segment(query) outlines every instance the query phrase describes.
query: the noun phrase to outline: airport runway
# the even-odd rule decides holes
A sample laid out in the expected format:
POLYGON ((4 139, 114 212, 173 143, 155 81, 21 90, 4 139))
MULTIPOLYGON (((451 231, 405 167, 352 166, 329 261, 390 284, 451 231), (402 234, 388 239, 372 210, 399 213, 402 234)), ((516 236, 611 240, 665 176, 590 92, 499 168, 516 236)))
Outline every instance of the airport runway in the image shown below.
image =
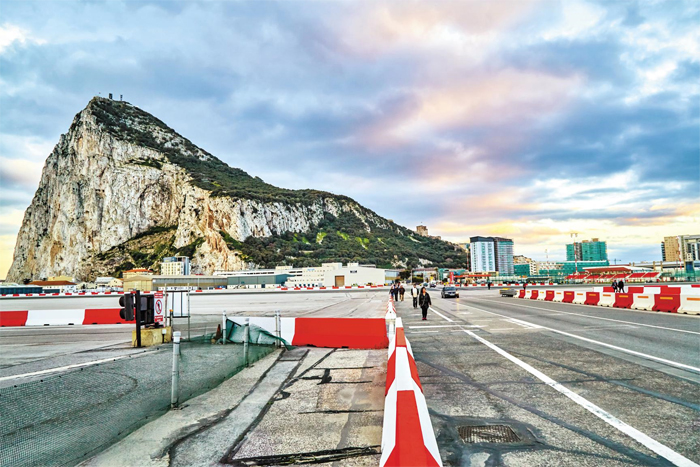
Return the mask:
MULTIPOLYGON (((683 460, 700 461, 700 317, 506 298, 499 297, 497 287, 489 291, 481 288, 462 290, 458 299, 441 300, 439 290, 432 290, 433 305, 427 322, 420 320, 420 314, 412 308, 409 297, 397 306, 418 363, 420 376, 445 465, 569 465, 574 466, 683 465, 683 460), (508 426, 519 439, 508 443, 493 442, 465 443, 459 437, 459 427, 496 424, 508 426)), ((0 378, 137 352, 128 346, 132 325, 0 328, 0 378)), ((269 316, 279 309, 283 316, 383 316, 387 291, 359 291, 285 294, 231 294, 198 296, 191 301, 193 334, 212 331, 220 321, 223 308, 231 315, 269 316)), ((184 331, 184 321, 175 324, 184 331)), ((77 304, 68 300, 65 305, 73 307, 77 304)))
POLYGON ((674 459, 677 466, 700 462, 700 318, 689 316, 504 298, 492 293, 462 294, 460 298, 443 300, 433 291, 433 306, 426 321, 420 320, 420 313, 404 302, 397 307, 413 349, 443 460, 446 465, 673 465, 668 459, 674 459), (460 425, 507 425, 521 438, 517 443, 464 443, 459 436, 460 425), (663 444, 663 455, 655 452, 651 439, 663 444), (597 416, 585 407, 596 407, 597 416))
MULTIPOLYGON (((226 310, 227 316, 273 316, 278 309, 282 316, 357 317, 383 317, 388 291, 355 291, 349 292, 305 292, 283 293, 199 293, 191 295, 191 318, 189 322, 189 333, 192 337, 214 332, 222 320, 222 312, 226 310)), ((129 351, 133 325, 92 325, 82 326, 0 327, 0 377, 15 374, 71 364, 90 358, 98 352, 111 355, 129 351)), ((50 310, 92 308, 118 308, 118 296, 83 296, 79 297, 37 297, 0 299, 0 311, 31 309, 50 310)), ((182 332, 184 338, 188 334, 188 319, 176 318, 174 328, 182 332)))

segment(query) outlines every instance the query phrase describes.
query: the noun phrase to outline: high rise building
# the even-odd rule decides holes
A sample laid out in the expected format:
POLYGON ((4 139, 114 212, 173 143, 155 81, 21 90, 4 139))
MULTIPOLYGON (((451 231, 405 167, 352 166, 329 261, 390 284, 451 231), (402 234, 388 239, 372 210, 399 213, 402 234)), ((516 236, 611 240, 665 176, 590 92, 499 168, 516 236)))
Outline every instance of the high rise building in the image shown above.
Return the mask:
POLYGON ((161 275, 190 275, 190 262, 189 257, 183 256, 176 256, 172 257, 167 257, 163 258, 163 262, 161 264, 161 275))
POLYGON ((608 260, 606 241, 601 241, 597 238, 592 238, 594 239, 581 241, 566 245, 567 251, 567 261, 604 261, 608 260))
POLYGON ((514 275, 513 248, 514 243, 512 239, 498 237, 494 237, 496 256, 496 270, 503 275, 514 275))
POLYGON ((482 237, 478 236, 470 238, 470 254, 471 258, 472 272, 478 273, 491 272, 496 271, 495 246, 492 238, 488 237, 482 237))
POLYGON ((674 236, 664 237, 664 241, 662 245, 663 261, 676 261, 681 262, 692 261, 696 261, 700 260, 700 235, 681 235, 679 236, 674 236))
POLYGON ((513 252, 513 240, 499 237, 484 237, 478 236, 470 238, 470 251, 472 271, 477 273, 486 272, 498 272, 504 275, 510 275, 514 274, 513 252))

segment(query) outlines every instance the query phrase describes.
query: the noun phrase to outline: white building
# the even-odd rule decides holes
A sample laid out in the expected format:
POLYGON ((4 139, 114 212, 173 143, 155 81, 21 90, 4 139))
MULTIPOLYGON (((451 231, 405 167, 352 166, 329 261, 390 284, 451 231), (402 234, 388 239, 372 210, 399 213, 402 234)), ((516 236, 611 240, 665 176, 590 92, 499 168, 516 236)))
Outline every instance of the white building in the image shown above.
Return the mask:
POLYGON ((271 276, 283 274, 291 275, 284 284, 289 287, 322 287, 362 285, 384 285, 386 270, 357 263, 350 263, 344 267, 341 263, 325 263, 317 267, 295 268, 291 266, 279 266, 274 269, 265 269, 241 271, 218 271, 213 274, 220 276, 235 277, 246 276, 250 277, 261 276, 271 276))
POLYGON ((176 256, 172 257, 167 257, 163 258, 163 262, 161 264, 161 275, 190 275, 190 261, 189 257, 183 256, 176 256))
POLYGON ((338 286, 366 285, 370 284, 375 285, 383 285, 385 282, 385 270, 370 266, 365 265, 361 266, 357 263, 349 263, 345 266, 340 263, 324 263, 319 267, 300 268, 301 274, 297 275, 295 269, 290 269, 283 272, 294 275, 288 279, 286 285, 291 286, 323 286, 327 287, 338 286))
POLYGON ((495 244, 492 238, 486 237, 477 237, 470 237, 470 246, 471 264, 472 272, 478 273, 491 272, 496 271, 496 259, 495 244))

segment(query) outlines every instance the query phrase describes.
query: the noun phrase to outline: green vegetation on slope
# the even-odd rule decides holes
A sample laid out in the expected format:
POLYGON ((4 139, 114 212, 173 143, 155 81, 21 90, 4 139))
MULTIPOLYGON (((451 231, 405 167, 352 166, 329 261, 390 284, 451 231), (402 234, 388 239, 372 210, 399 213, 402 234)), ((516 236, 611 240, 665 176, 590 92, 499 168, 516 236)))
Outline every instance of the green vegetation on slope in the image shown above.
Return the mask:
POLYGON ((316 238, 324 238, 322 242, 310 243, 304 242, 305 238, 295 233, 289 232, 277 237, 256 238, 251 236, 234 249, 241 251, 245 257, 263 267, 273 267, 280 264, 290 264, 298 267, 317 266, 324 262, 358 262, 375 264, 379 267, 390 268, 394 262, 406 260, 409 267, 419 267, 418 259, 422 258, 444 267, 463 267, 466 263, 466 252, 440 240, 426 237, 416 237, 414 242, 411 238, 411 232, 405 229, 404 235, 398 234, 394 231, 375 227, 368 233, 364 224, 353 213, 344 213, 337 217, 327 213, 325 217, 316 227, 305 233, 305 237, 316 238), (330 232, 338 235, 326 235, 330 232))
MULTIPOLYGON (((323 198, 333 198, 337 200, 353 201, 346 197, 315 190, 291 190, 276 187, 265 182, 258 177, 254 177, 240 169, 231 167, 207 152, 199 148, 152 115, 126 102, 118 101, 95 97, 88 107, 103 130, 122 140, 158 151, 166 157, 168 161, 185 169, 192 178, 194 185, 212 192, 212 196, 225 196, 269 202, 280 202, 290 204, 309 204, 323 198)), ((135 164, 151 166, 159 168, 160 163, 156 161, 134 161, 135 164)))

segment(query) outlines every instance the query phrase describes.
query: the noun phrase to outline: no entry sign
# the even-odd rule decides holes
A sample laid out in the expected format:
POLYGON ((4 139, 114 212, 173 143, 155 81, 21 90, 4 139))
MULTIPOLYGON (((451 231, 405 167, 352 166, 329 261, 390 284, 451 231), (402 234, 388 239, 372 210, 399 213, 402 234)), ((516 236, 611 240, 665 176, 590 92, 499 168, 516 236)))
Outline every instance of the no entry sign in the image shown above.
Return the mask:
POLYGON ((164 322, 165 314, 165 307, 163 293, 158 291, 154 296, 154 323, 160 323, 164 322))

